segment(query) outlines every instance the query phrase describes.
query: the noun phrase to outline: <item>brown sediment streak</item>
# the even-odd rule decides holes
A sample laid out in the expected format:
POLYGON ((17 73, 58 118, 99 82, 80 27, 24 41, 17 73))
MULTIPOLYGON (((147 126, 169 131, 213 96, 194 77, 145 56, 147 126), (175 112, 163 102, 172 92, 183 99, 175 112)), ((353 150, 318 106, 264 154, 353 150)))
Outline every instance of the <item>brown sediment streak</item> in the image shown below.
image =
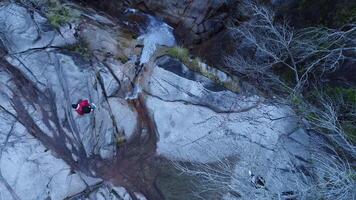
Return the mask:
POLYGON ((138 114, 138 125, 136 129, 137 133, 135 134, 135 138, 128 142, 128 143, 121 147, 115 161, 111 163, 107 163, 99 170, 102 174, 103 177, 112 182, 123 186, 131 192, 138 191, 140 192, 149 199, 159 200, 164 198, 159 189, 155 186, 155 182, 158 172, 155 166, 156 143, 158 138, 155 124, 149 113, 144 101, 144 97, 139 95, 139 98, 129 102, 136 110, 138 114))
POLYGON ((58 117, 54 93, 49 91, 43 92, 37 88, 36 84, 27 78, 21 71, 1 58, 0 63, 0 69, 4 69, 12 78, 14 84, 11 88, 13 94, 11 102, 15 111, 14 117, 26 127, 27 131, 47 148, 51 150, 56 156, 66 162, 73 170, 81 172, 89 176, 94 176, 111 182, 116 185, 125 187, 131 195, 133 199, 137 199, 134 194, 136 192, 142 193, 147 199, 160 200, 165 198, 155 184, 158 171, 155 165, 156 158, 155 156, 158 138, 157 133, 156 126, 145 104, 144 97, 140 95, 138 99, 129 101, 130 106, 138 112, 136 132, 133 138, 125 144, 119 147, 117 154, 113 160, 105 160, 96 155, 91 156, 87 156, 80 141, 67 135, 69 130, 63 127, 62 123, 58 117), (34 120, 33 116, 26 108, 28 104, 40 109, 36 111, 41 114, 43 123, 52 134, 45 133, 34 120), (70 144, 72 148, 66 147, 66 143, 70 144))

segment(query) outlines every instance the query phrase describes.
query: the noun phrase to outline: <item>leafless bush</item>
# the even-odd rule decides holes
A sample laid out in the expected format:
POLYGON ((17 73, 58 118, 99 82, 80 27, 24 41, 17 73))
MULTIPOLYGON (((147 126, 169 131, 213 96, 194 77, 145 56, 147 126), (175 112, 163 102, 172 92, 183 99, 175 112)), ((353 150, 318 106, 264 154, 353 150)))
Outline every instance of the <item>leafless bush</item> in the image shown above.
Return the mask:
POLYGON ((312 158, 315 168, 315 173, 317 180, 317 184, 309 191, 315 194, 317 199, 347 200, 356 198, 356 171, 350 165, 348 161, 344 156, 337 152, 333 146, 327 145, 323 144, 319 146, 322 148, 316 148, 313 153, 312 158))
MULTIPOLYGON (((311 159, 313 174, 305 174, 291 163, 291 167, 290 172, 294 183, 290 190, 280 191, 278 184, 286 184, 287 176, 281 176, 282 171, 273 164, 267 164, 258 163, 258 159, 253 160, 254 157, 258 158, 257 152, 250 152, 251 158, 247 158, 252 162, 248 162, 241 160, 234 160, 215 157, 216 161, 212 163, 186 162, 182 162, 174 161, 173 164, 178 170, 185 174, 200 179, 195 188, 199 188, 195 192, 195 196, 200 199, 207 199, 207 194, 217 194, 220 198, 225 197, 225 199, 257 199, 255 200, 270 199, 282 200, 291 199, 305 200, 314 199, 331 199, 344 200, 355 199, 356 193, 354 189, 356 185, 356 173, 345 157, 336 151, 335 148, 319 137, 314 142, 315 146, 311 148, 311 159), (256 188, 251 182, 251 178, 248 174, 240 173, 244 169, 255 169, 261 167, 273 173, 267 173, 271 176, 265 187, 261 188, 256 188)), ((266 178, 267 174, 260 174, 266 178)))
POLYGON ((226 64, 239 72, 259 81, 267 88, 281 88, 289 93, 298 94, 308 85, 310 80, 317 80, 325 74, 335 71, 345 59, 352 59, 352 55, 356 54, 356 25, 351 23, 345 31, 323 28, 310 28, 294 31, 288 24, 286 20, 278 22, 272 10, 247 1, 246 6, 252 16, 250 20, 238 26, 234 26, 230 28, 234 40, 241 45, 241 41, 247 41, 250 46, 254 49, 253 53, 246 54, 236 51, 235 55, 226 56, 226 64))
POLYGON ((206 199, 206 195, 210 193, 218 194, 218 196, 222 196, 230 190, 234 190, 231 181, 232 175, 232 171, 234 167, 230 161, 224 159, 220 159, 213 164, 197 163, 191 162, 193 163, 181 162, 173 162, 174 166, 180 171, 185 174, 199 179, 199 183, 195 185, 195 188, 198 188, 198 191, 194 191, 194 195, 199 199, 206 199))
POLYGON ((317 107, 309 105, 308 109, 311 114, 306 119, 311 126, 311 128, 321 133, 323 133, 334 141, 338 147, 340 147, 346 151, 350 155, 355 158, 356 156, 356 149, 354 144, 348 138, 341 124, 339 119, 340 113, 338 113, 338 107, 341 106, 341 102, 338 102, 338 105, 325 97, 322 93, 318 95, 320 107, 317 107))
POLYGON ((251 19, 241 25, 231 27, 231 31, 234 38, 238 43, 247 42, 253 51, 247 54, 238 50, 235 54, 226 57, 226 64, 234 68, 240 73, 246 75, 254 80, 258 80, 259 86, 269 91, 274 89, 280 92, 284 91, 293 98, 296 97, 305 104, 303 114, 307 114, 312 112, 313 116, 304 116, 312 127, 312 129, 316 130, 321 133, 325 133, 340 147, 355 158, 356 153, 354 144, 349 140, 340 120, 340 116, 346 116, 355 123, 355 108, 341 108, 342 101, 328 101, 324 94, 319 95, 317 102, 312 102, 303 97, 307 93, 306 89, 312 89, 315 91, 320 91, 321 80, 325 75, 333 72, 342 66, 344 61, 355 61, 356 49, 356 24, 350 24, 338 30, 324 27, 312 27, 299 30, 294 30, 288 24, 286 20, 277 20, 272 10, 256 4, 251 1, 247 0, 244 5, 250 13, 251 19))
POLYGON ((279 162, 273 161, 272 163, 263 161, 260 154, 265 155, 261 152, 256 150, 248 151, 241 151, 241 147, 234 146, 237 154, 243 154, 244 160, 228 158, 221 158, 215 155, 214 152, 206 151, 210 158, 214 158, 214 162, 207 162, 203 163, 199 162, 184 162, 174 161, 173 163, 176 168, 184 174, 198 179, 194 188, 196 188, 195 195, 198 199, 205 199, 213 194, 219 196, 211 199, 223 199, 253 199, 259 200, 266 199, 286 199, 286 195, 285 192, 290 192, 289 196, 297 196, 299 200, 306 199, 311 184, 304 174, 291 163, 289 165, 289 178, 292 178, 294 183, 291 187, 283 185, 288 181, 284 180, 286 177, 280 174, 285 172, 286 169, 280 169, 278 166, 279 162), (251 176, 248 172, 250 170, 263 178, 268 178, 266 186, 256 187, 251 176), (268 175, 260 171, 262 168, 264 172, 268 172, 268 175), (276 185, 271 185, 272 183, 276 185))

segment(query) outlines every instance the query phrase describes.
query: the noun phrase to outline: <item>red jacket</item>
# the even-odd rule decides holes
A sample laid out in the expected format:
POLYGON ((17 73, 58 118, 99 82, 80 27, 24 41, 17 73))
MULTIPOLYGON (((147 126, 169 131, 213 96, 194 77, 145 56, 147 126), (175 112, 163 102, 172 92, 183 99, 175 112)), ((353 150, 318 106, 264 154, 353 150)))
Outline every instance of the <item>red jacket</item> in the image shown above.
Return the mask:
POLYGON ((76 109, 75 108, 76 112, 80 115, 84 115, 85 114, 83 108, 85 107, 89 107, 89 108, 91 107, 89 101, 87 100, 83 100, 79 102, 76 109))

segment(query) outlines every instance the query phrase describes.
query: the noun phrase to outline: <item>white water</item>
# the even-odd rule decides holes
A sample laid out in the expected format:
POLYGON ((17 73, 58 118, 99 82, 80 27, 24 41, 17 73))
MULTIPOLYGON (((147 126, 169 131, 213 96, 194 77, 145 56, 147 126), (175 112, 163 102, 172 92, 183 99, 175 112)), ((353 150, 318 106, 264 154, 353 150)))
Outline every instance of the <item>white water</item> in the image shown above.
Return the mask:
POLYGON ((143 40, 143 42, 144 46, 140 60, 140 64, 146 63, 148 62, 155 51, 158 45, 170 46, 174 46, 176 43, 174 36, 172 32, 173 28, 163 22, 158 20, 153 17, 149 16, 150 24, 144 34, 138 38, 143 40))

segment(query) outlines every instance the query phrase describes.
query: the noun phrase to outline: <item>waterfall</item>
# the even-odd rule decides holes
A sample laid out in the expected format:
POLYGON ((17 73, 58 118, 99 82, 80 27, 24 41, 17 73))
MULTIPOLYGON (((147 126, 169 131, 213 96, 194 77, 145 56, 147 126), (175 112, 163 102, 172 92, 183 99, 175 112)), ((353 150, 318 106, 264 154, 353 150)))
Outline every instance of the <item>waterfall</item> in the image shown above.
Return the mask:
POLYGON ((149 25, 146 30, 145 33, 140 36, 139 35, 139 39, 143 40, 144 47, 141 56, 140 60, 140 64, 147 63, 155 51, 157 46, 157 45, 174 46, 176 43, 172 30, 174 29, 162 21, 158 19, 151 16, 148 16, 150 21, 149 25))

